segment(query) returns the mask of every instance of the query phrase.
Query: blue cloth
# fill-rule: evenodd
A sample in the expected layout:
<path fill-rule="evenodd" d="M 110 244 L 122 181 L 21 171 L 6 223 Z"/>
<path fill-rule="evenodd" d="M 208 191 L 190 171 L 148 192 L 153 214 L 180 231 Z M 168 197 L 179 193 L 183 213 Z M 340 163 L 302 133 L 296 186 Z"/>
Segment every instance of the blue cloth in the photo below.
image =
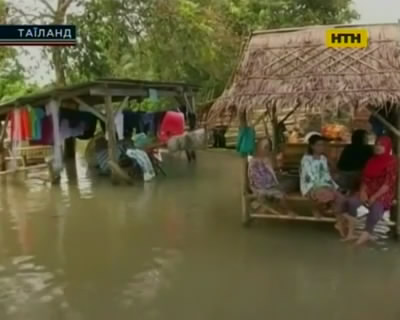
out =
<path fill-rule="evenodd" d="M 238 138 L 236 148 L 237 152 L 238 152 L 243 156 L 253 155 L 255 151 L 256 139 L 256 134 L 254 128 L 248 127 L 241 127 L 239 130 Z"/>
<path fill-rule="evenodd" d="M 134 136 L 134 143 L 137 148 L 142 149 L 151 143 L 152 141 L 145 133 L 141 133 Z"/>
<path fill-rule="evenodd" d="M 374 134 L 378 137 L 384 135 L 385 131 L 385 127 L 384 126 L 375 116 L 371 115 L 369 119 L 369 123 L 370 123 L 372 128 L 371 128 Z"/>
<path fill-rule="evenodd" d="M 146 134 L 150 133 L 154 133 L 155 134 L 154 114 L 155 113 L 145 113 L 141 115 L 141 125 L 142 132 L 144 132 Z"/>
<path fill-rule="evenodd" d="M 41 140 L 42 138 L 42 121 L 45 116 L 45 111 L 41 108 L 32 108 L 32 112 L 34 112 L 34 120 L 32 124 L 32 140 Z"/>
<path fill-rule="evenodd" d="M 111 172 L 109 164 L 109 158 L 108 149 L 102 149 L 104 150 L 97 151 L 95 155 L 96 159 L 96 163 L 102 175 L 109 175 Z M 123 152 L 123 147 L 120 145 L 118 145 L 117 152 L 117 158 L 118 160 Z"/>
<path fill-rule="evenodd" d="M 87 140 L 93 138 L 94 135 L 96 130 L 98 120 L 96 116 L 89 112 L 80 111 L 80 120 L 83 124 L 84 122 L 84 130 L 83 135 L 76 137 L 79 139 L 83 140 Z"/>

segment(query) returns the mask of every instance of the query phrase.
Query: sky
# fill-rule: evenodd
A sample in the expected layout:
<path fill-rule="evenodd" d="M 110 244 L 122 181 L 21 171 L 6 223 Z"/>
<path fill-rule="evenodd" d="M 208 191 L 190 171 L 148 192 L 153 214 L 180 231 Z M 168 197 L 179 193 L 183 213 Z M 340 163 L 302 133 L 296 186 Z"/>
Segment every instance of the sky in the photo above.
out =
<path fill-rule="evenodd" d="M 362 23 L 378 23 L 397 22 L 400 18 L 400 0 L 353 0 L 354 4 L 356 10 L 360 13 L 361 17 L 359 21 Z"/>
<path fill-rule="evenodd" d="M 354 6 L 361 16 L 359 20 L 354 23 L 383 23 L 398 22 L 400 19 L 400 0 L 353 0 Z M 39 68 L 30 74 L 30 79 L 41 84 L 49 83 L 52 80 L 53 74 L 48 65 L 40 56 L 40 49 L 36 48 L 27 48 L 28 54 L 29 55 L 21 54 L 19 59 L 23 65 L 29 69 L 32 69 L 32 67 L 39 66 Z M 37 4 L 37 0 L 18 0 L 22 7 L 23 6 L 35 7 Z M 17 0 L 11 0 L 16 2 Z M 50 2 L 55 2 L 54 0 Z"/>

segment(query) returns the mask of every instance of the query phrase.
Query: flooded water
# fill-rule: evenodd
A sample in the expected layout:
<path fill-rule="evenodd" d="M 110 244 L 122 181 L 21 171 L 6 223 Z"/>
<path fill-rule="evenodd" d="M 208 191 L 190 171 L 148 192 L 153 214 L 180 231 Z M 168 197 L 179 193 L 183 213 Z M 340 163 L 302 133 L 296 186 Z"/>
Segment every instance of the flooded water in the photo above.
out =
<path fill-rule="evenodd" d="M 240 219 L 240 160 L 231 153 L 200 153 L 197 165 L 191 166 L 181 159 L 170 160 L 166 168 L 168 176 L 146 185 L 112 187 L 108 180 L 91 179 L 85 164 L 79 159 L 76 172 L 68 169 L 69 179 L 64 175 L 60 186 L 51 188 L 38 179 L 25 184 L 19 179 L 9 179 L 1 184 L 0 219 L 0 320 L 123 320 L 127 319 L 200 320 L 273 319 L 342 320 L 399 319 L 398 293 L 400 286 L 400 256 L 399 245 L 393 242 L 387 250 L 367 249 L 355 250 L 339 242 L 331 226 L 309 223 L 257 222 L 248 229 L 241 228 Z"/>

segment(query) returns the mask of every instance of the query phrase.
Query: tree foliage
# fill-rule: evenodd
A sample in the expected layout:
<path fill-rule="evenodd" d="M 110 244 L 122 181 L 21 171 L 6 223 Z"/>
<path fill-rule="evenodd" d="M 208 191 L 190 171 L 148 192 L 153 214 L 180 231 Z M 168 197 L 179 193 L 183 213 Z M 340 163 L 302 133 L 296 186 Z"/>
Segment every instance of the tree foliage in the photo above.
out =
<path fill-rule="evenodd" d="M 17 52 L 14 48 L 8 47 L 0 47 L 0 101 L 4 101 L 10 99 L 15 96 L 24 94 L 30 91 L 31 86 L 26 85 L 25 80 L 23 67 L 18 63 L 17 58 Z M 0 20 L 4 24 L 7 20 L 8 16 L 8 12 L 6 4 L 4 0 L 0 0 Z"/>
<path fill-rule="evenodd" d="M 57 0 L 57 7 L 52 7 L 47 0 L 38 0 L 43 4 L 47 3 L 41 11 L 39 17 L 51 21 L 64 21 L 78 25 L 79 46 L 58 51 L 45 52 L 55 66 L 57 77 L 65 77 L 64 82 L 69 83 L 104 77 L 121 77 L 152 80 L 181 81 L 197 84 L 208 90 L 213 89 L 212 96 L 219 96 L 237 64 L 241 45 L 252 30 L 261 29 L 300 26 L 314 24 L 330 24 L 350 22 L 358 16 L 351 6 L 351 0 L 157 0 Z M 78 6 L 80 10 L 66 12 L 70 5 Z M 30 17 L 36 21 L 40 18 Z"/>
<path fill-rule="evenodd" d="M 191 82 L 214 90 L 214 95 L 219 95 L 237 63 L 238 55 L 242 42 L 253 29 L 299 26 L 311 24 L 347 23 L 358 16 L 350 7 L 351 0 L 162 0 L 90 0 L 85 3 L 82 15 L 70 15 L 67 20 L 79 26 L 81 41 L 81 46 L 68 50 L 68 76 L 71 80 L 88 79 L 95 77 L 123 77 Z"/>

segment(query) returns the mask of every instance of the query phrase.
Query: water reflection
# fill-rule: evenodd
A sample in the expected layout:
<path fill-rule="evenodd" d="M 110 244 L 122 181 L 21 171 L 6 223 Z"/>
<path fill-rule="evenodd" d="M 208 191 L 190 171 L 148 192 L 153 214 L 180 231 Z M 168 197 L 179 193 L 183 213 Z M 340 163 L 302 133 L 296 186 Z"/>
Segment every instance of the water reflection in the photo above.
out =
<path fill-rule="evenodd" d="M 396 293 L 400 283 L 400 259 L 398 247 L 393 244 L 387 252 L 372 250 L 355 251 L 339 242 L 330 227 L 316 224 L 256 223 L 249 229 L 242 229 L 240 222 L 240 160 L 228 153 L 202 153 L 196 166 L 188 166 L 184 160 L 174 159 L 166 164 L 167 177 L 146 185 L 122 186 L 112 187 L 107 180 L 93 178 L 83 159 L 78 156 L 75 171 L 67 170 L 63 173 L 60 186 L 52 187 L 37 178 L 24 184 L 14 178 L 1 183 L 0 204 L 0 319 L 69 320 L 150 319 L 154 320 L 257 319 L 268 317 L 275 320 L 297 318 L 310 320 L 317 319 L 366 320 L 378 318 L 385 319 L 398 319 Z M 75 177 L 69 178 L 71 171 Z"/>
<path fill-rule="evenodd" d="M 68 304 L 65 299 L 63 287 L 61 279 L 55 280 L 55 275 L 47 270 L 45 266 L 35 264 L 34 257 L 30 256 L 21 256 L 12 258 L 0 265 L 0 301 L 2 317 L 25 317 L 29 316 L 30 319 L 40 319 L 38 318 L 32 318 L 32 313 L 39 312 L 49 317 L 53 317 L 59 313 L 59 309 L 68 309 Z"/>

